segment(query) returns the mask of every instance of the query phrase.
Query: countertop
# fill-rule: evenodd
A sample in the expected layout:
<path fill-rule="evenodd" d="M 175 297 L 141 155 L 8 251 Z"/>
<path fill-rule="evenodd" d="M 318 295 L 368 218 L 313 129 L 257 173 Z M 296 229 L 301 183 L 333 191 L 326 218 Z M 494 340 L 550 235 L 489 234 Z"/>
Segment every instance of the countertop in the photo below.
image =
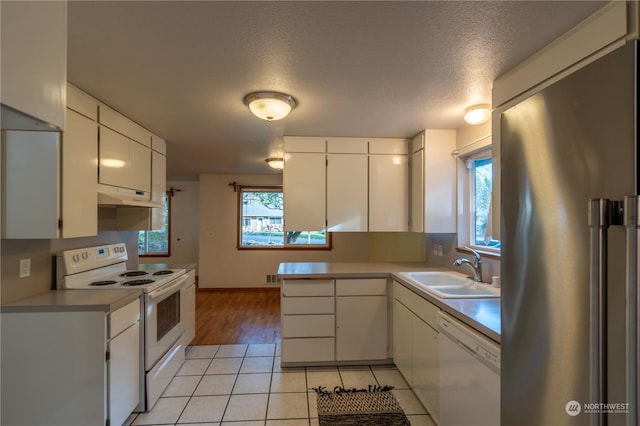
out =
<path fill-rule="evenodd" d="M 398 273 L 402 272 L 432 270 L 449 270 L 445 268 L 431 268 L 422 263 L 405 263 L 399 262 L 379 263 L 301 262 L 280 263 L 278 273 L 282 279 L 319 278 L 341 278 L 390 277 L 459 320 L 499 343 L 501 338 L 500 299 L 442 299 L 432 295 L 425 290 L 403 279 Z"/>
<path fill-rule="evenodd" d="M 5 313 L 44 312 L 97 311 L 112 312 L 126 305 L 140 297 L 143 292 L 139 289 L 124 289 L 102 290 L 91 289 L 91 291 L 75 290 L 52 290 L 7 304 L 0 306 L 0 312 Z"/>

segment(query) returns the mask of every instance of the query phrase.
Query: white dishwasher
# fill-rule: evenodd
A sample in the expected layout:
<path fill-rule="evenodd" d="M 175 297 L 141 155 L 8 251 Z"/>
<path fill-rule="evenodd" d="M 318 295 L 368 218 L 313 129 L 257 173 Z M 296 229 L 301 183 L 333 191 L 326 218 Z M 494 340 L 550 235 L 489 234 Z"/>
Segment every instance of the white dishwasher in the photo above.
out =
<path fill-rule="evenodd" d="M 496 343 L 445 313 L 438 312 L 440 376 L 440 419 L 439 426 L 496 426 L 500 424 L 500 346 Z"/>

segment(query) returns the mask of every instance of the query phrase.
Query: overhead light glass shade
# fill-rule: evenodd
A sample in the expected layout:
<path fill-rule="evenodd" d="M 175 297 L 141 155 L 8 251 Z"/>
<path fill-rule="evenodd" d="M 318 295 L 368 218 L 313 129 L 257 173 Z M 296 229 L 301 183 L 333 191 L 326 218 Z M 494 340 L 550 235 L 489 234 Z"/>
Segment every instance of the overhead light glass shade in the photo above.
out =
<path fill-rule="evenodd" d="M 487 104 L 480 104 L 469 107 L 465 110 L 464 119 L 467 123 L 474 125 L 483 123 L 489 120 L 491 116 L 491 107 Z"/>
<path fill-rule="evenodd" d="M 249 108 L 254 115 L 262 119 L 269 121 L 279 120 L 287 116 L 291 110 L 295 108 L 297 104 L 295 100 L 292 96 L 276 92 L 256 92 L 246 95 L 243 101 Z"/>
<path fill-rule="evenodd" d="M 269 158 L 265 160 L 268 165 L 272 168 L 278 170 L 283 170 L 284 164 L 284 162 L 283 158 Z"/>

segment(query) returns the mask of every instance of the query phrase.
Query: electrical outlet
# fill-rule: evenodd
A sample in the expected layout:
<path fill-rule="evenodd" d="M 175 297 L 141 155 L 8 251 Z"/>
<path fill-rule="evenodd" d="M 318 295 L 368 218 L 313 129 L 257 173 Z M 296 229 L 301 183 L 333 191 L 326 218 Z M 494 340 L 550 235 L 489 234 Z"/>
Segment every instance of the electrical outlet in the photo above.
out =
<path fill-rule="evenodd" d="M 19 276 L 20 278 L 29 277 L 31 273 L 31 259 L 20 259 L 20 269 Z"/>

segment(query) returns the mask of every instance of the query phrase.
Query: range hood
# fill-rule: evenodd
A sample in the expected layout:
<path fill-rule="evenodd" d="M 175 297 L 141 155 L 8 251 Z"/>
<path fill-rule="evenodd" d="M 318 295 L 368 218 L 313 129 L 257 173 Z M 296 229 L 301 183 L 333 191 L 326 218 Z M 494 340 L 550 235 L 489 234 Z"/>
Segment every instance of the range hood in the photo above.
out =
<path fill-rule="evenodd" d="M 115 187 L 111 187 L 107 185 L 98 185 L 98 205 L 104 207 L 134 207 L 157 208 L 163 207 L 160 203 L 151 200 L 148 192 L 142 191 L 138 191 Z"/>

